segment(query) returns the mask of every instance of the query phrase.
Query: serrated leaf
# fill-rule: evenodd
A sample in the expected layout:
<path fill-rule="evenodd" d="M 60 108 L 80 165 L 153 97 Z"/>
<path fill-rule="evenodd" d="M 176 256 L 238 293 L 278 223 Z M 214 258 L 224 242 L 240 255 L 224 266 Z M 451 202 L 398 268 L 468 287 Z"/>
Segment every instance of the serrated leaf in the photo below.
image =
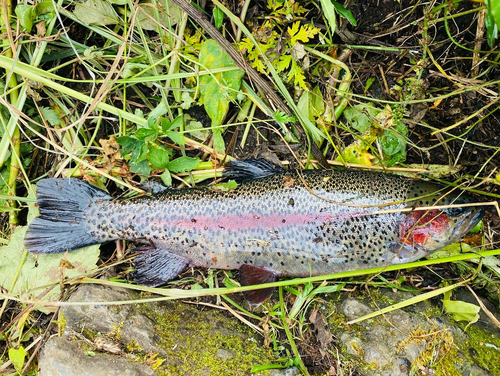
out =
<path fill-rule="evenodd" d="M 184 156 L 183 156 L 169 162 L 167 166 L 167 169 L 172 172 L 175 173 L 185 172 L 190 171 L 196 168 L 200 162 L 201 161 L 199 158 L 195 158 Z"/>
<path fill-rule="evenodd" d="M 56 301 L 61 294 L 60 287 L 61 279 L 86 275 L 95 268 L 99 255 L 99 245 L 94 245 L 67 253 L 35 255 L 28 253 L 25 261 L 21 269 L 16 283 L 10 293 L 18 296 L 22 299 L 45 301 Z M 0 286 L 8 289 L 15 277 L 19 264 L 23 257 L 24 251 L 24 238 L 28 226 L 19 226 L 14 231 L 8 244 L 0 248 Z M 35 203 L 29 205 L 28 219 L 31 223 L 36 211 Z M 55 307 L 46 307 L 40 304 L 34 307 L 45 313 L 53 312 Z M 47 290 L 47 286 L 55 286 L 51 290 Z M 47 291 L 46 295 L 39 297 Z"/>
<path fill-rule="evenodd" d="M 85 2 L 76 4 L 73 12 L 76 17 L 81 21 L 86 24 L 91 25 L 97 25 L 101 26 L 117 24 L 119 20 L 119 16 L 109 2 L 102 0 L 86 0 Z"/>
<path fill-rule="evenodd" d="M 211 119 L 213 127 L 220 126 L 228 110 L 230 101 L 235 99 L 238 91 L 241 85 L 241 80 L 244 74 L 242 70 L 228 71 L 230 72 L 217 73 L 213 75 L 204 75 L 200 80 L 200 100 L 203 104 L 207 113 Z M 205 41 L 200 49 L 199 60 L 200 64 L 209 69 L 229 67 L 234 67 L 235 63 L 231 58 L 220 46 L 216 41 L 212 40 Z"/>
<path fill-rule="evenodd" d="M 59 117 L 55 111 L 47 107 L 41 107 L 40 110 L 42 114 L 46 121 L 48 121 L 51 126 L 55 126 L 60 124 L 61 122 L 60 118 Z"/>
<path fill-rule="evenodd" d="M 162 145 L 150 144 L 149 149 L 148 155 L 148 159 L 154 169 L 165 169 L 168 164 L 170 159 L 171 151 Z"/>

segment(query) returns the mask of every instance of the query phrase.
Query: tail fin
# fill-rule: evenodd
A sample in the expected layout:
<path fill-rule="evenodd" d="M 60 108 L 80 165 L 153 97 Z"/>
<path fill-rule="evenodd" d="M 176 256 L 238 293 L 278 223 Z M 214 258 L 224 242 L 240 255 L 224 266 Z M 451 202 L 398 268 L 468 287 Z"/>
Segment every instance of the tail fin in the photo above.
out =
<path fill-rule="evenodd" d="M 40 215 L 31 222 L 25 237 L 25 245 L 27 250 L 33 253 L 56 253 L 68 251 L 99 243 L 100 242 L 89 235 L 85 210 L 94 202 L 98 200 L 108 200 L 113 198 L 101 190 L 77 179 L 42 179 L 37 186 L 37 197 Z"/>

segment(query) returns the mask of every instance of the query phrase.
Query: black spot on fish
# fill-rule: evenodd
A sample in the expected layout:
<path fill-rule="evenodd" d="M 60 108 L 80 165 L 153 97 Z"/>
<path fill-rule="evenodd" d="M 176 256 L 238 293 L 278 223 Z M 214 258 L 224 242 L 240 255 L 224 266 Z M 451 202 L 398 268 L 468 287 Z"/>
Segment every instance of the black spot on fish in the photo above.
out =
<path fill-rule="evenodd" d="M 323 241 L 324 240 L 320 237 L 318 237 L 314 239 L 313 242 L 315 243 L 319 243 Z"/>
<path fill-rule="evenodd" d="M 197 221 L 195 218 L 191 218 L 191 222 L 194 223 L 198 222 Z"/>
<path fill-rule="evenodd" d="M 292 198 L 290 198 L 288 202 L 288 205 L 294 207 L 295 203 L 294 199 Z"/>

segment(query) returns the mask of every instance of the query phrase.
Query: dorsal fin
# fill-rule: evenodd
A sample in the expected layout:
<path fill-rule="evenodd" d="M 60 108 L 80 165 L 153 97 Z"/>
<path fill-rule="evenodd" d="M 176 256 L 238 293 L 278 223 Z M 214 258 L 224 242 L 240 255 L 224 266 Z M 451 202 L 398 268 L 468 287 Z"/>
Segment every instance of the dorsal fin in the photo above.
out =
<path fill-rule="evenodd" d="M 225 170 L 222 176 L 234 179 L 239 182 L 256 179 L 263 178 L 277 173 L 283 171 L 283 168 L 265 159 L 249 159 L 241 161 L 237 160 L 232 160 L 225 165 Z"/>

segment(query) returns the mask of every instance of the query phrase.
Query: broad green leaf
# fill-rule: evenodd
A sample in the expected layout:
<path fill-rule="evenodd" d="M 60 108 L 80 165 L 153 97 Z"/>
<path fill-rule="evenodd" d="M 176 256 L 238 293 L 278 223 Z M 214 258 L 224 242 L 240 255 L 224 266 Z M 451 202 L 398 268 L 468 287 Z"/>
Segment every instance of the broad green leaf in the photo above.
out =
<path fill-rule="evenodd" d="M 479 315 L 480 307 L 474 304 L 469 303 L 461 301 L 455 301 L 444 298 L 443 301 L 443 307 L 446 312 L 452 316 L 455 321 L 467 321 L 470 323 L 475 323 L 479 319 Z"/>
<path fill-rule="evenodd" d="M 185 131 L 189 133 L 190 135 L 191 136 L 199 140 L 204 141 L 208 138 L 210 133 L 209 130 L 204 128 L 202 123 L 198 121 L 188 121 L 187 119 L 187 123 L 185 127 Z"/>
<path fill-rule="evenodd" d="M 91 25 L 97 25 L 101 26 L 117 24 L 120 18 L 110 3 L 104 0 L 86 0 L 85 2 L 76 4 L 73 12 L 76 17 L 81 21 L 86 24 Z"/>
<path fill-rule="evenodd" d="M 127 136 L 117 137 L 117 142 L 123 147 L 120 151 L 122 155 L 126 155 L 137 149 L 141 149 L 144 144 L 144 142 L 140 141 L 135 138 Z"/>
<path fill-rule="evenodd" d="M 149 115 L 149 118 L 155 120 L 166 114 L 169 110 L 169 107 L 166 101 L 161 101 L 156 108 L 153 109 Z"/>
<path fill-rule="evenodd" d="M 15 8 L 15 13 L 21 25 L 26 31 L 28 33 L 31 31 L 36 15 L 35 7 L 31 5 L 18 4 Z"/>
<path fill-rule="evenodd" d="M 385 165 L 389 167 L 392 166 L 398 162 L 404 161 L 406 159 L 406 155 L 407 137 L 408 131 L 406 126 L 402 122 L 398 122 L 395 126 L 389 129 L 385 130 L 379 138 L 379 140 L 384 157 Z"/>
<path fill-rule="evenodd" d="M 36 7 L 36 14 L 39 16 L 43 14 L 50 13 L 54 11 L 54 3 L 50 0 L 44 0 L 36 4 L 35 9 Z"/>
<path fill-rule="evenodd" d="M 99 255 L 99 245 L 94 245 L 67 253 L 34 255 L 28 254 L 13 289 L 9 293 L 17 296 L 22 299 L 34 299 L 43 301 L 56 301 L 61 294 L 60 283 L 62 279 L 84 276 L 96 268 Z M 24 238 L 28 226 L 19 226 L 14 231 L 8 244 L 0 248 L 0 286 L 9 289 L 24 253 Z M 29 205 L 28 222 L 32 220 L 36 214 L 36 208 L 34 203 Z M 34 308 L 46 313 L 52 312 L 55 307 L 46 307 L 40 304 Z M 47 294 L 40 298 L 47 290 Z M 52 289 L 46 290 L 49 285 Z"/>
<path fill-rule="evenodd" d="M 325 17 L 329 26 L 330 26 L 330 30 L 332 37 L 335 33 L 336 29 L 336 19 L 335 8 L 332 2 L 332 0 L 320 0 L 322 10 Z"/>
<path fill-rule="evenodd" d="M 133 62 L 127 62 L 124 66 L 122 73 L 122 77 L 125 78 L 129 78 L 134 76 L 141 72 L 146 70 L 149 66 L 148 64 L 145 64 Z M 150 70 L 149 70 L 142 74 L 141 73 L 141 77 L 150 76 L 154 73 Z"/>
<path fill-rule="evenodd" d="M 222 153 L 225 153 L 225 142 L 222 135 L 222 130 L 220 129 L 214 129 L 213 132 L 213 137 L 214 149 Z"/>
<path fill-rule="evenodd" d="M 162 181 L 165 186 L 170 187 L 172 184 L 172 179 L 170 171 L 167 168 L 160 176 L 160 177 Z"/>
<path fill-rule="evenodd" d="M 228 182 L 220 183 L 212 185 L 210 188 L 211 189 L 216 191 L 225 192 L 235 189 L 238 185 L 235 180 L 229 180 Z"/>
<path fill-rule="evenodd" d="M 344 116 L 346 121 L 349 125 L 360 133 L 364 133 L 368 131 L 371 127 L 374 120 L 372 119 L 381 111 L 372 107 L 374 106 L 361 104 L 355 106 L 346 108 L 344 111 Z"/>
<path fill-rule="evenodd" d="M 200 162 L 200 160 L 201 159 L 184 156 L 183 156 L 169 162 L 167 166 L 167 169 L 172 172 L 175 173 L 185 172 L 190 171 L 197 167 Z"/>
<path fill-rule="evenodd" d="M 314 121 L 313 109 L 312 104 L 311 94 L 308 90 L 304 90 L 298 102 L 297 107 L 300 112 L 301 113 L 307 118 L 311 121 Z"/>
<path fill-rule="evenodd" d="M 218 73 L 211 75 L 204 75 L 200 80 L 200 100 L 204 105 L 205 109 L 212 121 L 212 126 L 215 127 L 221 125 L 228 110 L 230 101 L 235 99 L 241 84 L 241 80 L 244 74 L 243 70 L 235 70 L 228 72 Z M 213 40 L 206 40 L 200 48 L 199 60 L 200 64 L 209 69 L 229 67 L 235 67 L 234 61 L 225 53 L 217 42 Z"/>
<path fill-rule="evenodd" d="M 11 348 L 10 347 L 8 351 L 9 359 L 12 363 L 13 364 L 15 369 L 19 372 L 21 371 L 24 365 L 26 354 L 26 352 L 23 346 L 21 346 L 17 349 Z"/>
<path fill-rule="evenodd" d="M 139 12 L 137 18 L 137 20 L 143 30 L 148 30 L 153 31 L 157 30 L 160 26 L 167 26 L 169 21 L 171 26 L 175 25 L 181 17 L 180 11 L 178 7 L 169 1 L 168 2 L 169 11 L 167 12 L 163 6 L 158 2 L 154 5 L 149 2 L 146 2 L 139 4 Z M 118 0 L 121 1 L 125 1 L 124 4 L 126 3 L 126 0 Z M 159 18 L 157 21 L 157 15 L 158 14 Z M 158 7 L 155 11 L 154 7 Z"/>
<path fill-rule="evenodd" d="M 168 164 L 170 159 L 171 151 L 162 145 L 156 144 L 150 144 L 149 146 L 148 159 L 154 169 L 165 169 Z"/>
<path fill-rule="evenodd" d="M 134 133 L 134 137 L 141 141 L 149 140 L 152 141 L 156 140 L 158 137 L 158 135 L 155 129 L 147 128 L 140 128 Z"/>
<path fill-rule="evenodd" d="M 183 135 L 181 133 L 173 131 L 168 131 L 166 134 L 173 142 L 181 146 L 185 144 L 185 140 Z"/>
<path fill-rule="evenodd" d="M 131 162 L 130 165 L 130 171 L 136 174 L 144 176 L 150 175 L 151 169 L 148 160 L 143 159 L 139 162 Z"/>
<path fill-rule="evenodd" d="M 311 97 L 312 101 L 312 110 L 315 116 L 318 117 L 322 115 L 325 111 L 325 105 L 323 96 L 321 90 L 319 86 L 315 86 L 312 93 Z"/>

